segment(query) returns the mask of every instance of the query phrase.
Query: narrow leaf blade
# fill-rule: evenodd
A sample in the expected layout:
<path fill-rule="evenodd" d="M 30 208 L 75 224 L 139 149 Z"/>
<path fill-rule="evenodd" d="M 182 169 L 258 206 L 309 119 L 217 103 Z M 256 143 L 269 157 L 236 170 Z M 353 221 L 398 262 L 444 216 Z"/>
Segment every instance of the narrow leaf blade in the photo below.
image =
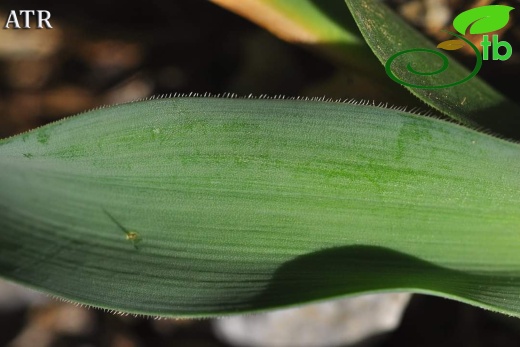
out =
<path fill-rule="evenodd" d="M 374 74 L 374 68 L 379 64 L 364 41 L 356 25 L 348 11 L 344 11 L 344 4 L 342 0 L 323 1 L 309 0 L 287 0 L 283 1 L 271 0 L 245 0 L 241 1 L 225 0 L 210 0 L 216 4 L 247 18 L 265 28 L 284 40 L 294 43 L 311 47 L 323 53 L 334 60 L 347 64 L 370 74 Z"/>
<path fill-rule="evenodd" d="M 441 52 L 435 50 L 435 46 L 419 33 L 412 28 L 381 2 L 376 0 L 345 0 L 365 39 L 381 62 L 394 73 L 398 80 L 414 85 L 427 87 L 425 89 L 406 86 L 412 93 L 429 105 L 458 121 L 468 126 L 480 129 L 484 128 L 507 137 L 515 139 L 520 138 L 520 116 L 520 107 L 503 96 L 476 76 L 464 83 L 445 88 L 434 88 L 438 86 L 449 85 L 466 79 L 471 76 L 470 72 L 456 61 L 448 56 L 442 55 L 446 61 L 440 59 Z M 395 59 L 389 67 L 388 60 L 401 52 L 408 52 Z M 421 74 L 411 73 L 410 67 L 415 71 L 424 72 Z M 440 71 L 436 74 L 425 74 L 434 71 Z M 478 70 L 478 58 L 474 69 Z"/>
<path fill-rule="evenodd" d="M 371 86 L 365 88 L 370 97 L 380 101 L 388 102 L 392 104 L 407 105 L 415 104 L 417 100 L 412 97 L 404 90 L 394 87 L 393 82 L 386 76 L 385 71 L 381 69 L 378 61 L 364 40 L 354 20 L 345 6 L 344 0 L 281 0 L 210 0 L 214 3 L 248 19 L 266 29 L 281 39 L 301 46 L 323 56 L 336 65 L 344 68 L 358 80 L 367 80 L 366 84 Z M 345 96 L 346 89 L 351 87 L 342 82 L 341 90 L 334 93 Z"/>

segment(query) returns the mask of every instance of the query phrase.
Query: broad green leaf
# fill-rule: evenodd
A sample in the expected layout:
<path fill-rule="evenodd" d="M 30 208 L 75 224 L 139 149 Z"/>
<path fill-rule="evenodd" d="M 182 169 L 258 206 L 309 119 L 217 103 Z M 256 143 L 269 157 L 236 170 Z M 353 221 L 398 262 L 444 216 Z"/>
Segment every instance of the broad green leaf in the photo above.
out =
<path fill-rule="evenodd" d="M 520 146 L 450 123 L 389 109 L 348 104 L 305 101 L 177 98 L 133 103 L 92 111 L 0 142 L 0 276 L 76 302 L 125 312 L 163 316 L 211 316 L 255 311 L 368 292 L 409 291 L 442 296 L 520 317 L 520 177 Z"/>
<path fill-rule="evenodd" d="M 458 37 L 474 47 L 476 58 L 476 63 L 473 74 L 453 59 L 436 50 L 434 45 L 406 23 L 380 1 L 374 0 L 345 0 L 363 35 L 379 60 L 390 69 L 397 79 L 419 87 L 407 87 L 412 93 L 428 104 L 452 118 L 468 126 L 480 129 L 484 128 L 510 138 L 520 138 L 520 107 L 506 98 L 477 77 L 470 77 L 479 71 L 479 62 L 482 62 L 480 53 L 474 45 L 462 36 Z M 446 88 L 434 88 L 438 86 L 451 85 L 469 78 L 467 82 Z"/>
<path fill-rule="evenodd" d="M 453 22 L 453 25 L 456 30 L 463 35 L 466 35 L 467 30 L 469 27 L 469 34 L 484 34 L 501 29 L 506 26 L 509 21 L 509 12 L 515 8 L 503 5 L 488 5 L 471 9 L 463 12 L 456 17 Z"/>

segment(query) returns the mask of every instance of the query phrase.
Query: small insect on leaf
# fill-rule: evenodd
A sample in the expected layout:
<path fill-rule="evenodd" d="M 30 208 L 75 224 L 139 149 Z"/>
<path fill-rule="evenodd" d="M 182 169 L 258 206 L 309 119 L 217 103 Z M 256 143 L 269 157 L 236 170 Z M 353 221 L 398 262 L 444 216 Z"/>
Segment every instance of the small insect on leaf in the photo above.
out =
<path fill-rule="evenodd" d="M 461 48 L 465 45 L 464 41 L 460 40 L 448 40 L 438 44 L 437 47 L 438 48 L 446 50 L 457 50 Z"/>
<path fill-rule="evenodd" d="M 120 229 L 126 234 L 126 240 L 130 241 L 133 245 L 136 250 L 138 249 L 138 243 L 142 240 L 139 234 L 135 231 L 130 230 L 126 228 L 120 223 L 109 213 L 104 208 L 103 210 L 104 212 L 118 227 Z"/>
<path fill-rule="evenodd" d="M 126 239 L 132 242 L 133 245 L 135 249 L 138 249 L 138 243 L 142 240 L 140 236 L 137 232 L 133 231 L 128 231 L 126 235 Z"/>

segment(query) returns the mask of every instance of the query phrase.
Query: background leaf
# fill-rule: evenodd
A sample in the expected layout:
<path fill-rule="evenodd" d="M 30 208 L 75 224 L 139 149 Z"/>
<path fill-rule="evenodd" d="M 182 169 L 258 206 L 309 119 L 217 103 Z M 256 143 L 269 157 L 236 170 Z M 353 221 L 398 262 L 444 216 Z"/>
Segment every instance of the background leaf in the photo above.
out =
<path fill-rule="evenodd" d="M 368 98 L 400 105 L 417 106 L 414 99 L 404 90 L 395 87 L 384 71 L 366 43 L 350 13 L 345 8 L 344 0 L 330 0 L 326 1 L 314 0 L 244 0 L 240 1 L 228 0 L 210 0 L 214 3 L 240 15 L 265 28 L 275 35 L 284 40 L 304 47 L 323 56 L 335 64 L 346 68 L 350 75 L 355 74 L 356 78 L 366 80 L 367 85 L 361 98 Z M 346 89 L 344 85 L 338 88 Z"/>
<path fill-rule="evenodd" d="M 465 83 L 452 87 L 441 89 L 427 89 L 407 88 L 424 102 L 452 118 L 468 126 L 476 128 L 485 128 L 511 138 L 520 138 L 519 130 L 520 126 L 520 107 L 506 98 L 477 77 Z M 401 51 L 418 48 L 435 50 L 435 46 L 419 33 L 412 28 L 381 2 L 374 0 L 345 0 L 351 12 L 367 42 L 375 54 L 384 65 L 393 54 Z M 403 80 L 416 84 L 429 85 L 443 85 L 464 79 L 471 73 L 453 59 L 448 57 L 449 69 L 440 74 L 428 76 L 411 74 L 407 68 L 410 64 L 416 71 L 435 71 L 442 65 L 438 56 L 430 53 L 411 53 L 402 57 L 402 61 L 395 61 L 392 68 L 396 75 Z"/>
<path fill-rule="evenodd" d="M 246 0 L 242 1 L 224 0 L 210 0 L 213 2 L 253 21 L 284 40 L 301 45 L 312 46 L 326 54 L 330 58 L 337 62 L 342 62 L 361 69 L 366 73 L 373 74 L 373 69 L 378 63 L 368 47 L 349 13 L 344 11 L 344 4 L 342 0 L 334 0 L 325 2 L 313 0 Z"/>
<path fill-rule="evenodd" d="M 170 99 L 133 103 L 93 111 L 0 142 L 0 274 L 7 278 L 81 303 L 128 312 L 168 316 L 211 316 L 253 311 L 357 293 L 396 290 L 435 294 L 520 317 L 520 256 L 519 250 L 520 200 L 519 194 L 520 146 L 449 123 L 393 110 L 337 103 L 267 100 L 220 99 Z M 141 239 L 137 249 L 120 229 L 138 233 Z"/>

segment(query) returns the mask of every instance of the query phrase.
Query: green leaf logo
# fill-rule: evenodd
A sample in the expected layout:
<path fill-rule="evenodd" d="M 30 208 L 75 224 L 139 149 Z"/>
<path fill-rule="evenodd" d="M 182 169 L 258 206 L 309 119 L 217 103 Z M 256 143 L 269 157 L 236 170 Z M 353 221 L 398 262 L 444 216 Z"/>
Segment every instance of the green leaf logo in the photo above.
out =
<path fill-rule="evenodd" d="M 468 28 L 470 28 L 469 34 L 484 34 L 498 30 L 504 27 L 509 22 L 509 12 L 515 8 L 503 5 L 489 5 L 468 10 L 463 12 L 456 17 L 453 22 L 454 28 L 463 35 L 465 35 Z"/>

